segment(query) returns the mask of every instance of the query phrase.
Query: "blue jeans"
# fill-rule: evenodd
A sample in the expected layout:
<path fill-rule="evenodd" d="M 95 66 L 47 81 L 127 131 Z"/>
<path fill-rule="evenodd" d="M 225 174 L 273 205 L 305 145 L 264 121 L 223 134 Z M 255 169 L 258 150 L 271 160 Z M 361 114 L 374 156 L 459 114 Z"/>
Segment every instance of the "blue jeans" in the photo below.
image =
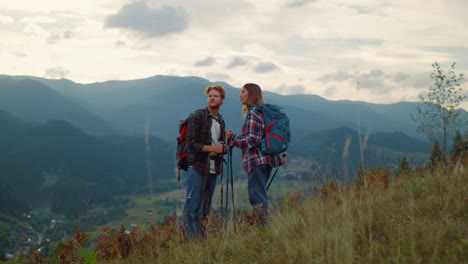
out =
<path fill-rule="evenodd" d="M 216 175 L 211 174 L 207 175 L 202 175 L 192 167 L 188 167 L 188 174 L 186 194 L 186 199 L 183 212 L 182 219 L 185 225 L 185 229 L 190 239 L 204 235 L 204 231 L 201 222 L 201 220 L 209 214 L 217 178 Z"/>
<path fill-rule="evenodd" d="M 266 186 L 269 177 L 272 170 L 272 166 L 261 164 L 248 173 L 248 189 L 249 201 L 253 208 L 258 223 L 263 226 L 268 223 L 268 200 Z"/>

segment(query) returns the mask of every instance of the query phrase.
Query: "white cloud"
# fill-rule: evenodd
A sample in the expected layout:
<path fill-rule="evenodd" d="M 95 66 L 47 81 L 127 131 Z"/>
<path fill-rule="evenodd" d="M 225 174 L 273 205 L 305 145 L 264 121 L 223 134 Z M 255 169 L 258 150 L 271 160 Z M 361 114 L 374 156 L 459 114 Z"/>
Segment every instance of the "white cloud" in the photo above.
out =
<path fill-rule="evenodd" d="M 214 81 L 228 81 L 230 79 L 229 75 L 228 75 L 224 73 L 214 72 L 210 72 L 206 74 L 206 78 L 209 80 Z"/>
<path fill-rule="evenodd" d="M 47 69 L 45 75 L 46 77 L 54 79 L 63 78 L 70 74 L 70 71 L 62 67 L 55 67 L 53 68 Z"/>
<path fill-rule="evenodd" d="M 33 24 L 51 24 L 56 22 L 57 20 L 49 16 L 35 16 L 31 17 L 25 17 L 19 20 L 19 23 L 23 23 L 28 24 L 32 23 Z"/>
<path fill-rule="evenodd" d="M 278 69 L 280 68 L 273 63 L 269 62 L 265 62 L 263 63 L 259 63 L 255 66 L 254 71 L 258 73 L 265 73 L 277 70 Z"/>
<path fill-rule="evenodd" d="M 233 57 L 231 62 L 228 64 L 226 68 L 229 69 L 231 69 L 237 67 L 246 65 L 248 62 L 248 60 L 244 58 L 240 57 Z"/>
<path fill-rule="evenodd" d="M 50 44 L 55 44 L 59 41 L 62 40 L 67 40 L 73 38 L 74 34 L 72 31 L 67 31 L 61 32 L 53 31 L 53 33 L 52 31 L 47 39 L 47 43 Z"/>
<path fill-rule="evenodd" d="M 208 57 L 202 60 L 196 61 L 194 64 L 194 66 L 199 67 L 206 66 L 210 66 L 216 63 L 216 59 L 212 57 Z"/>
<path fill-rule="evenodd" d="M 301 85 L 292 85 L 288 86 L 283 84 L 275 89 L 275 92 L 285 95 L 292 94 L 303 94 L 305 91 L 305 87 Z"/>
<path fill-rule="evenodd" d="M 353 76 L 346 72 L 342 71 L 338 71 L 338 72 L 330 74 L 325 74 L 321 76 L 320 76 L 319 80 L 325 83 L 333 80 L 336 81 L 343 81 L 348 80 L 351 78 L 353 78 Z"/>
<path fill-rule="evenodd" d="M 169 34 L 180 33 L 187 29 L 190 20 L 187 12 L 181 7 L 175 7 L 167 5 L 163 5 L 155 8 L 151 7 L 144 1 L 137 1 L 128 4 L 122 7 L 117 14 L 107 17 L 105 26 L 111 28 L 119 28 L 132 31 L 144 37 L 160 37 Z"/>
<path fill-rule="evenodd" d="M 14 19 L 12 17 L 8 16 L 0 15 L 0 24 L 9 24 L 14 22 Z"/>
<path fill-rule="evenodd" d="M 301 7 L 307 4 L 316 1 L 314 0 L 291 0 L 293 1 L 288 1 L 285 5 L 285 7 L 292 8 L 296 8 Z"/>

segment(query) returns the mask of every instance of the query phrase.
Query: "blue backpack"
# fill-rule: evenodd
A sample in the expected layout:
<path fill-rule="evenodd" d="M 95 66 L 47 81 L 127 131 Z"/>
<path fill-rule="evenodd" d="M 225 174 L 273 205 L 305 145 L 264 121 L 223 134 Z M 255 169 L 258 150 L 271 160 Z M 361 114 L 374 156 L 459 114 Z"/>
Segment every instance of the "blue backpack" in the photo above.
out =
<path fill-rule="evenodd" d="M 278 154 L 286 151 L 289 145 L 290 141 L 290 136 L 289 119 L 286 114 L 284 109 L 276 105 L 270 104 L 265 104 L 253 107 L 253 111 L 257 110 L 261 110 L 263 112 L 265 127 L 265 133 L 263 137 L 261 142 L 262 152 L 268 154 Z"/>

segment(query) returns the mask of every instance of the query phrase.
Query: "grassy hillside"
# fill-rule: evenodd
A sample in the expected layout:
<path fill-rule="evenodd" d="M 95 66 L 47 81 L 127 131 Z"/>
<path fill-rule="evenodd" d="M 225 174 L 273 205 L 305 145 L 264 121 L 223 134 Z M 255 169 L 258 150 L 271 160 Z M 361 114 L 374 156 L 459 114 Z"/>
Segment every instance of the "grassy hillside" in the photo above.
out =
<path fill-rule="evenodd" d="M 78 245 L 86 243 L 86 234 L 77 232 L 74 239 L 58 247 L 56 259 L 48 259 L 52 264 L 59 260 L 58 255 L 62 254 L 61 261 L 65 263 L 65 257 L 70 259 L 88 256 L 91 264 L 97 258 L 100 263 L 116 264 L 121 263 L 462 263 L 467 260 L 468 240 L 468 207 L 466 202 L 468 181 L 468 169 L 466 164 L 441 168 L 435 171 L 421 169 L 396 177 L 390 177 L 389 171 L 377 170 L 370 170 L 363 184 L 359 186 L 337 186 L 332 183 L 321 191 L 321 197 L 301 199 L 297 193 L 284 198 L 282 203 L 270 215 L 270 224 L 265 228 L 255 226 L 250 215 L 244 214 L 234 222 L 230 220 L 225 230 L 219 219 L 213 218 L 209 224 L 207 239 L 187 242 L 182 234 L 178 232 L 177 223 L 169 221 L 167 225 L 162 227 L 153 224 L 151 231 L 138 229 L 127 234 L 124 229 L 117 231 L 108 230 L 102 233 L 94 252 Z"/>

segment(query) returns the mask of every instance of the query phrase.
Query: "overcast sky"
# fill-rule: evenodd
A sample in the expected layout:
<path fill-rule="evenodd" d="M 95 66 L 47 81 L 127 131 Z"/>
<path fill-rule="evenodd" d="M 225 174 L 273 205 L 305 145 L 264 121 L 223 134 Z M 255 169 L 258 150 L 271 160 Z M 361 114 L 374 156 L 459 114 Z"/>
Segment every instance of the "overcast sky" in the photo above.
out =
<path fill-rule="evenodd" d="M 238 88 L 247 82 L 257 82 L 263 89 L 283 94 L 315 94 L 331 100 L 347 99 L 381 103 L 392 103 L 400 101 L 418 101 L 418 95 L 426 92 L 431 82 L 432 62 L 440 62 L 445 70 L 456 61 L 456 72 L 468 75 L 468 1 L 464 0 L 219 0 L 151 0 L 143 1 L 121 0 L 45 0 L 38 1 L 21 0 L 0 0 L 0 74 L 27 75 L 50 78 L 66 78 L 79 83 L 85 83 L 144 78 L 156 75 L 197 76 L 213 81 L 224 81 Z M 468 95 L 466 79 L 463 92 Z M 464 101 L 463 107 L 468 110 L 468 102 Z"/>

